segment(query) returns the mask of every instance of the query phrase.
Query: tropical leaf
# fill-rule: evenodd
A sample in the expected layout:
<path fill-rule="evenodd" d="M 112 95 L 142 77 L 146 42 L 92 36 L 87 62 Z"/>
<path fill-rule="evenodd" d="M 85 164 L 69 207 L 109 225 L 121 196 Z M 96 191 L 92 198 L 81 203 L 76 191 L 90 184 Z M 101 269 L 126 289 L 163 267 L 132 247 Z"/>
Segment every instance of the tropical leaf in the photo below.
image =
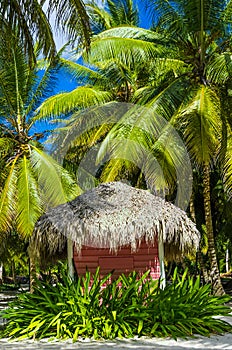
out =
<path fill-rule="evenodd" d="M 133 66 L 135 61 L 140 62 L 144 62 L 149 61 L 154 58 L 158 56 L 164 55 L 164 48 L 153 43 L 135 39 L 131 38 L 123 38 L 114 36 L 116 37 L 104 37 L 97 40 L 93 41 L 90 52 L 88 56 L 88 60 L 91 64 L 95 64 L 96 62 L 108 60 L 113 59 L 118 59 L 121 63 L 129 68 Z"/>
<path fill-rule="evenodd" d="M 91 106 L 96 105 L 102 104 L 111 100 L 112 93 L 105 91 L 100 91 L 90 87 L 78 87 L 70 92 L 61 93 L 51 97 L 42 103 L 38 110 L 34 120 L 38 120 L 47 119 L 58 116 L 62 114 L 67 114 L 79 108 L 86 108 Z"/>
<path fill-rule="evenodd" d="M 77 43 L 81 41 L 88 47 L 90 43 L 90 35 L 91 31 L 90 29 L 89 18 L 87 14 L 84 2 L 81 0 L 48 0 L 48 11 L 50 15 L 54 11 L 56 14 L 56 25 L 57 29 L 61 29 L 63 33 L 68 36 L 68 41 L 71 41 L 73 43 Z"/>
<path fill-rule="evenodd" d="M 5 232 L 10 231 L 13 225 L 13 218 L 15 213 L 16 205 L 15 206 L 16 202 L 17 177 L 17 163 L 18 157 L 15 157 L 15 158 L 12 162 L 8 164 L 7 169 L 7 173 L 6 178 L 4 182 L 4 184 L 0 191 L 0 231 L 2 232 L 7 231 Z"/>
<path fill-rule="evenodd" d="M 152 112 L 158 115 L 163 117 L 168 120 L 170 120 L 172 116 L 180 105 L 183 100 L 186 93 L 186 88 L 189 80 L 184 77 L 180 77 L 172 81 L 165 87 L 160 91 L 156 88 L 148 88 L 142 91 L 138 90 L 136 94 L 135 93 L 135 98 L 139 100 L 142 104 L 146 104 L 146 107 L 152 110 Z"/>
<path fill-rule="evenodd" d="M 133 0 L 122 0 L 118 1 L 112 0 L 106 0 L 104 6 L 105 7 L 100 7 L 95 1 L 91 1 L 87 2 L 86 7 L 91 20 L 92 29 L 94 33 L 102 32 L 104 30 L 109 29 L 116 26 L 124 24 L 133 25 L 138 25 L 139 18 L 137 9 L 134 4 Z"/>
<path fill-rule="evenodd" d="M 209 163 L 214 155 L 218 147 L 221 133 L 220 104 L 219 96 L 209 87 L 200 84 L 197 89 L 193 89 L 190 99 L 183 108 L 180 107 L 180 113 L 176 115 L 174 124 L 177 125 L 181 123 L 187 147 L 192 157 L 198 164 Z"/>
<path fill-rule="evenodd" d="M 31 2 L 22 5 L 22 1 L 19 0 L 9 3 L 6 1 L 1 1 L 0 6 L 0 11 L 1 15 L 0 19 L 1 27 L 2 28 L 6 27 L 10 36 L 15 36 L 15 28 L 17 28 L 18 34 L 17 38 L 22 38 L 22 43 L 23 41 L 25 51 L 29 57 L 29 62 L 31 66 L 35 65 L 36 59 L 34 49 L 34 43 L 38 40 L 45 56 L 50 58 L 50 59 L 54 58 L 56 50 L 51 27 L 47 17 L 43 9 L 42 4 L 36 0 L 32 0 Z"/>
<path fill-rule="evenodd" d="M 217 84 L 224 84 L 230 79 L 232 70 L 232 53 L 228 52 L 218 54 L 214 57 L 212 59 L 207 66 L 206 75 L 207 73 L 207 79 Z"/>
<path fill-rule="evenodd" d="M 232 196 L 232 134 L 230 133 L 228 137 L 227 148 L 226 153 L 224 166 L 223 173 L 223 178 L 225 187 L 230 199 Z"/>
<path fill-rule="evenodd" d="M 16 226 L 18 231 L 24 238 L 28 238 L 32 233 L 34 225 L 38 218 L 42 215 L 43 211 L 43 207 L 39 192 L 38 183 L 34 173 L 29 159 L 24 155 L 18 163 L 17 189 L 17 207 Z"/>
<path fill-rule="evenodd" d="M 155 191 L 159 191 L 166 192 L 168 188 L 173 187 L 176 179 L 176 173 L 182 172 L 183 176 L 183 170 L 186 165 L 186 151 L 183 143 L 180 145 L 180 138 L 173 128 L 163 119 L 146 108 L 136 106 L 130 109 L 109 132 L 102 143 L 99 150 L 96 162 L 100 163 L 106 156 L 110 159 L 124 159 L 130 162 L 139 168 L 144 175 L 148 186 Z M 115 161 L 110 163 L 107 168 L 110 171 L 108 177 L 112 178 L 114 172 L 118 174 L 118 165 L 119 161 Z M 106 169 L 104 171 L 104 179 L 107 179 Z"/>
<path fill-rule="evenodd" d="M 94 69 L 92 69 L 86 66 L 77 63 L 72 61 L 61 58 L 61 65 L 79 82 L 85 82 L 89 83 L 91 82 L 95 82 L 99 79 L 102 79 L 100 74 Z"/>
<path fill-rule="evenodd" d="M 34 172 L 37 177 L 38 187 L 39 192 L 45 208 L 58 205 L 74 198 L 80 192 L 75 182 L 68 172 L 64 169 L 50 156 L 33 145 L 30 157 L 30 161 Z"/>
<path fill-rule="evenodd" d="M 125 38 L 151 42 L 162 45 L 160 44 L 164 43 L 161 39 L 164 39 L 160 34 L 155 32 L 151 30 L 146 29 L 134 26 L 123 26 L 121 25 L 117 27 L 109 29 L 100 33 L 95 37 L 92 39 L 97 40 L 98 40 L 102 38 Z"/>

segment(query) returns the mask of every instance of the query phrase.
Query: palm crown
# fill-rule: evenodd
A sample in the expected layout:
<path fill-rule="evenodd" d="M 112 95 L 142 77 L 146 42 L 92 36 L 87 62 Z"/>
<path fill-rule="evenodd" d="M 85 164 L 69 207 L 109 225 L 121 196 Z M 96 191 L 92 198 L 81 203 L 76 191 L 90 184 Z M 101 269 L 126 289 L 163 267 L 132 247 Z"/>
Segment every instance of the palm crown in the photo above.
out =
<path fill-rule="evenodd" d="M 47 207 L 64 202 L 73 195 L 77 193 L 77 189 L 71 176 L 57 163 L 47 154 L 43 151 L 43 147 L 38 141 L 41 135 L 38 133 L 33 134 L 32 127 L 34 123 L 33 112 L 40 102 L 47 85 L 51 77 L 52 71 L 49 67 L 41 78 L 38 78 L 37 70 L 31 70 L 26 57 L 25 57 L 22 45 L 18 42 L 17 37 L 14 42 L 12 37 L 9 39 L 6 32 L 1 38 L 0 71 L 0 144 L 1 162 L 2 170 L 0 178 L 1 187 L 0 192 L 0 223 L 1 231 L 9 231 L 15 229 L 23 236 L 28 238 L 32 232 L 35 223 L 38 218 Z"/>

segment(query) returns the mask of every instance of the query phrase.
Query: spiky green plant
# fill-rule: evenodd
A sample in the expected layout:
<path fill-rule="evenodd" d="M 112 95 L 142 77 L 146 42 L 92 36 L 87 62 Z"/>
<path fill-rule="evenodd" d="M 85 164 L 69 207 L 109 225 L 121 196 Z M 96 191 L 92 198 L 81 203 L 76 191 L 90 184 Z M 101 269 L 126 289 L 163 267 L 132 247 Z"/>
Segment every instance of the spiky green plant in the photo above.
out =
<path fill-rule="evenodd" d="M 172 283 L 163 290 L 159 289 L 158 281 L 151 280 L 147 271 L 143 276 L 133 272 L 128 276 L 122 275 L 115 280 L 111 280 L 111 274 L 102 279 L 98 270 L 93 276 L 87 271 L 85 276 L 74 282 L 68 276 L 66 269 L 62 266 L 55 285 L 49 282 L 37 281 L 37 285 L 33 294 L 25 293 L 21 295 L 14 301 L 10 303 L 9 308 L 1 312 L 1 316 L 8 320 L 3 336 L 16 337 L 20 339 L 52 337 L 61 338 L 72 338 L 74 342 L 80 337 L 89 337 L 111 339 L 118 337 L 150 336 L 165 337 L 185 337 L 200 334 L 206 336 L 216 333 L 221 334 L 231 330 L 231 325 L 216 316 L 229 316 L 231 309 L 223 304 L 230 300 L 230 296 L 212 296 L 210 285 L 201 286 L 199 276 L 197 279 L 187 276 L 187 269 L 181 278 L 176 270 L 173 277 Z"/>

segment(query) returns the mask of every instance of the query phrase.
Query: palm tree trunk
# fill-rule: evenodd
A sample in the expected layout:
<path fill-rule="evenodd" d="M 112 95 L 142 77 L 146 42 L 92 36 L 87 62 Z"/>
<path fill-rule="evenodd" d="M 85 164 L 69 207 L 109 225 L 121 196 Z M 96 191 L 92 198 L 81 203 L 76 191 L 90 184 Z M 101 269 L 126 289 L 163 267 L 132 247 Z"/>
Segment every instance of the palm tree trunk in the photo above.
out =
<path fill-rule="evenodd" d="M 36 265 L 34 257 L 30 255 L 29 266 L 30 283 L 30 293 L 33 293 L 34 291 L 35 282 L 36 272 Z"/>
<path fill-rule="evenodd" d="M 0 263 L 0 284 L 4 283 L 3 282 L 3 265 L 4 264 Z"/>
<path fill-rule="evenodd" d="M 224 290 L 222 286 L 218 264 L 217 259 L 215 245 L 213 229 L 212 217 L 211 208 L 210 183 L 210 170 L 208 164 L 204 164 L 203 169 L 203 191 L 204 203 L 205 221 L 207 233 L 208 241 L 208 251 L 210 262 L 210 270 L 211 268 L 210 275 L 211 281 L 214 294 L 221 295 L 225 294 Z"/>
<path fill-rule="evenodd" d="M 11 262 L 12 276 L 13 281 L 16 286 L 16 278 L 15 263 L 13 259 Z"/>
<path fill-rule="evenodd" d="M 226 253 L 226 260 L 225 258 L 226 262 L 226 272 L 227 274 L 230 270 L 229 263 L 229 250 L 227 246 Z"/>
<path fill-rule="evenodd" d="M 201 274 L 202 272 L 203 279 L 205 283 L 209 283 L 210 281 L 210 280 L 207 269 L 206 269 L 204 261 L 201 250 L 201 243 L 200 246 L 196 254 L 196 266 L 199 263 Z M 196 222 L 196 215 L 194 201 L 194 199 L 193 192 L 190 199 L 190 215 L 191 219 L 195 224 Z M 197 269 L 198 271 L 198 266 Z"/>

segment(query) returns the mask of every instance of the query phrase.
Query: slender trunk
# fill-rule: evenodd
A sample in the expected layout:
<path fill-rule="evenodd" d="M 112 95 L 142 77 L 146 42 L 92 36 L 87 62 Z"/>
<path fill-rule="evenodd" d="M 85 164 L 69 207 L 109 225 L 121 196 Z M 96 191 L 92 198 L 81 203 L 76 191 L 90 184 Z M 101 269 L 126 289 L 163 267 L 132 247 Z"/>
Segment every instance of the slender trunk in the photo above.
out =
<path fill-rule="evenodd" d="M 201 270 L 203 277 L 203 279 L 206 284 L 211 283 L 211 279 L 206 267 L 205 268 L 205 264 L 202 252 L 200 250 L 198 253 L 198 258 Z"/>
<path fill-rule="evenodd" d="M 229 272 L 230 268 L 229 267 L 229 250 L 227 247 L 226 252 L 226 272 Z"/>
<path fill-rule="evenodd" d="M 205 163 L 203 170 L 203 191 L 204 203 L 205 221 L 207 233 L 208 241 L 208 253 L 210 261 L 210 276 L 213 290 L 214 294 L 218 295 L 222 295 L 225 293 L 221 282 L 219 269 L 217 259 L 215 245 L 214 237 L 212 220 L 210 190 L 210 172 L 209 165 Z"/>
<path fill-rule="evenodd" d="M 11 262 L 12 276 L 14 284 L 16 284 L 16 278 L 15 263 L 13 259 Z"/>
<path fill-rule="evenodd" d="M 205 283 L 209 283 L 210 281 L 210 280 L 207 269 L 206 269 L 204 261 L 201 250 L 201 242 L 198 250 L 196 254 L 196 266 L 199 263 L 200 272 L 202 273 L 203 279 Z M 195 209 L 194 200 L 193 193 L 190 199 L 190 215 L 191 219 L 195 224 L 196 222 L 196 214 Z M 197 269 L 198 271 L 198 266 Z"/>
<path fill-rule="evenodd" d="M 69 237 L 67 240 L 67 249 L 68 265 L 68 271 L 69 277 L 72 279 L 70 280 L 74 280 L 74 274 L 73 257 L 73 242 Z"/>
<path fill-rule="evenodd" d="M 4 264 L 0 263 L 0 284 L 4 283 L 3 282 L 3 265 Z"/>
<path fill-rule="evenodd" d="M 33 256 L 30 256 L 29 264 L 29 268 L 30 282 L 30 293 L 33 293 L 34 291 L 35 282 L 36 272 L 36 265 L 35 260 Z"/>
<path fill-rule="evenodd" d="M 190 217 L 193 222 L 196 223 L 196 215 L 195 210 L 194 199 L 193 192 L 190 198 L 189 208 L 190 212 Z"/>

